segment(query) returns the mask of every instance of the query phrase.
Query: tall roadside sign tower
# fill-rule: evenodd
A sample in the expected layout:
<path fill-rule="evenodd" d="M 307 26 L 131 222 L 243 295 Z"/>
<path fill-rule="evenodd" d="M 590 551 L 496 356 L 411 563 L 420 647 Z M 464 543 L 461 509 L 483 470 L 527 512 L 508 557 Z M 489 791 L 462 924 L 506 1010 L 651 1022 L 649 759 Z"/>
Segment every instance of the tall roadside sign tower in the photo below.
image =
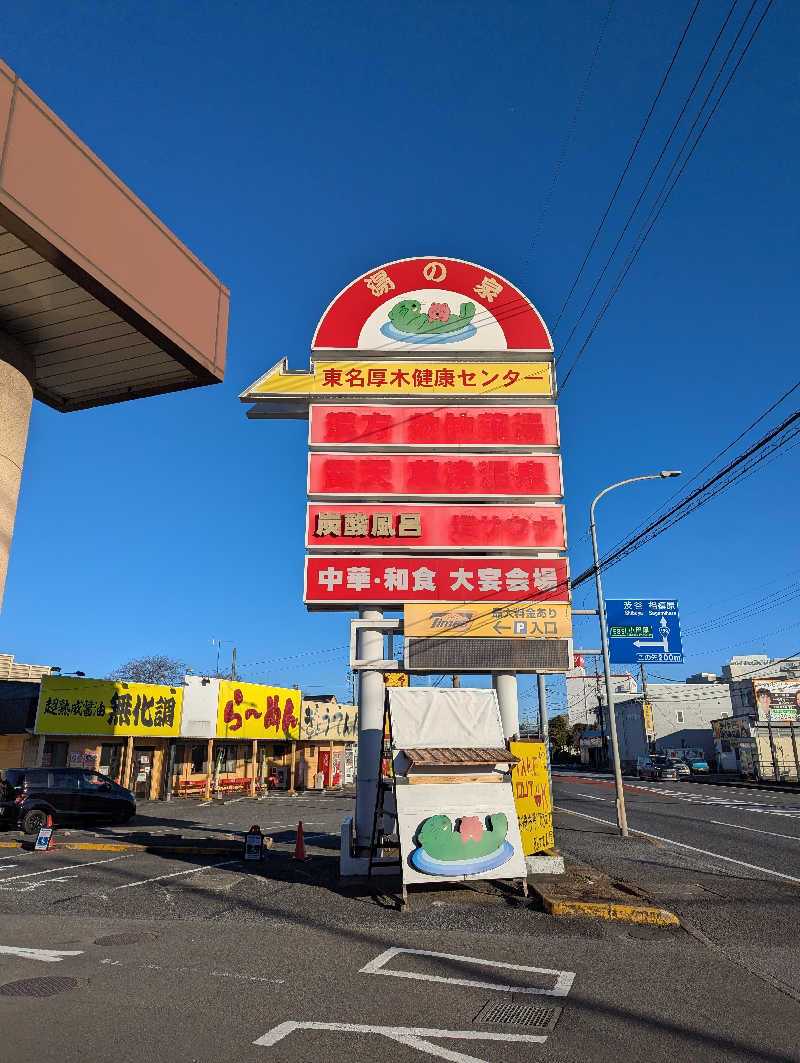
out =
<path fill-rule="evenodd" d="M 304 600 L 309 610 L 360 611 L 359 778 L 356 815 L 357 846 L 364 848 L 371 832 L 383 732 L 382 611 L 403 612 L 405 668 L 411 673 L 489 673 L 496 680 L 507 738 L 517 732 L 516 673 L 567 672 L 572 654 L 569 578 L 552 342 L 545 323 L 532 303 L 506 279 L 481 265 L 443 257 L 421 257 L 386 263 L 353 280 L 328 306 L 313 336 L 310 371 L 290 370 L 284 358 L 241 394 L 251 418 L 309 418 L 309 445 Z"/>
<path fill-rule="evenodd" d="M 0 606 L 2 601 L 33 398 L 63 413 L 222 381 L 224 375 L 229 293 L 224 286 L 6 65 L 0 62 Z"/>

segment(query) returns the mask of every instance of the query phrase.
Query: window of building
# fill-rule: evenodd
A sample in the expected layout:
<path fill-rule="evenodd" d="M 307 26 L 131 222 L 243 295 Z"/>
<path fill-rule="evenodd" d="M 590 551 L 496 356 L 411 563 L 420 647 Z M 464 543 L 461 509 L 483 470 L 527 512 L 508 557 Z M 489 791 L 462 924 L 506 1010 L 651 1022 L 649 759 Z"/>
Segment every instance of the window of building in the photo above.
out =
<path fill-rule="evenodd" d="M 679 723 L 683 723 L 684 721 L 684 715 L 683 711 L 677 709 L 676 714 L 677 722 Z"/>
<path fill-rule="evenodd" d="M 193 774 L 205 773 L 206 769 L 206 750 L 207 748 L 205 744 L 199 744 L 191 746 L 191 770 Z"/>
<path fill-rule="evenodd" d="M 101 750 L 99 770 L 102 774 L 118 781 L 120 775 L 122 758 L 123 746 L 121 743 L 110 743 L 101 745 Z"/>
<path fill-rule="evenodd" d="M 68 742 L 53 741 L 44 743 L 42 759 L 42 765 L 46 767 L 65 767 L 67 764 L 67 758 Z"/>

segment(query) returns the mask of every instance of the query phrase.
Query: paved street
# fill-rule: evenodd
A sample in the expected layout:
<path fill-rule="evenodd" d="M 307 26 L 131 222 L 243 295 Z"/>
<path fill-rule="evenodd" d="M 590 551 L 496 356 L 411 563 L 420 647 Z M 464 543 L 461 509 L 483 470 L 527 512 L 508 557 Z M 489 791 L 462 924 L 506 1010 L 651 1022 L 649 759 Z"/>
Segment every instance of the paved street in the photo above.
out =
<path fill-rule="evenodd" d="M 800 968 L 797 963 L 800 940 L 796 921 L 800 910 L 800 794 L 691 782 L 624 780 L 629 829 L 643 833 L 624 841 L 616 836 L 614 786 L 610 777 L 556 771 L 553 782 L 557 842 L 564 850 L 614 876 L 640 884 L 656 901 L 679 914 L 683 922 L 711 941 L 724 955 L 759 973 L 774 986 L 785 986 L 800 999 Z"/>
<path fill-rule="evenodd" d="M 704 904 L 727 911 L 697 933 L 548 916 L 502 884 L 412 892 L 408 911 L 398 912 L 393 891 L 337 882 L 338 823 L 353 807 L 348 793 L 206 805 L 189 801 L 145 806 L 129 830 L 100 829 L 102 838 L 145 831 L 222 841 L 258 822 L 276 841 L 264 863 L 255 867 L 229 857 L 60 849 L 43 855 L 9 848 L 0 860 L 0 987 L 27 979 L 66 979 L 47 998 L 0 994 L 0 1010 L 10 1058 L 75 1061 L 109 1054 L 127 1063 L 158 1055 L 181 1061 L 326 1061 L 345 1056 L 359 1063 L 386 1056 L 402 1062 L 429 1058 L 500 1063 L 529 1059 L 556 1061 L 634 1059 L 672 1060 L 681 1050 L 687 1058 L 781 1061 L 796 1059 L 800 1005 L 740 956 L 720 951 L 712 938 L 722 921 L 745 922 L 756 917 L 728 892 L 732 883 L 742 896 L 780 898 L 781 931 L 750 926 L 756 941 L 767 936 L 782 980 L 794 976 L 785 929 L 798 900 L 797 885 L 718 865 L 636 837 L 626 844 L 637 851 L 627 867 L 688 896 L 687 882 L 715 883 Z M 557 842 L 573 859 L 587 859 L 591 850 L 621 864 L 618 841 L 596 822 L 559 812 Z M 557 779 L 557 802 L 610 819 L 607 786 Z M 552 1009 L 553 1030 L 497 1021 L 486 1009 L 494 1003 Z M 292 860 L 296 820 L 303 816 L 310 860 L 301 865 Z M 710 806 L 682 801 L 673 815 L 695 816 L 697 825 Z M 635 800 L 666 806 L 672 799 L 644 791 Z M 732 818 L 727 808 L 713 818 Z"/>

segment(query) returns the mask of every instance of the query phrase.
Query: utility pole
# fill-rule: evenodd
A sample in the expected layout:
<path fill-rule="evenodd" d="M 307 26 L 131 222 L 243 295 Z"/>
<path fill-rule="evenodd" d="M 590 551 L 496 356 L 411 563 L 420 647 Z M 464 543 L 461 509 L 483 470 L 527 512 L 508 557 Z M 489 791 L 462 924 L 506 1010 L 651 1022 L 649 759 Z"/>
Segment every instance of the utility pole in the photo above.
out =
<path fill-rule="evenodd" d="M 601 737 L 601 750 L 604 769 L 608 767 L 608 762 L 607 743 L 605 733 L 603 703 L 600 691 L 600 685 L 597 655 L 595 657 L 595 678 L 596 696 L 598 703 L 598 714 Z"/>
<path fill-rule="evenodd" d="M 237 649 L 235 646 L 232 651 L 231 677 L 232 682 L 236 680 L 236 669 Z"/>
<path fill-rule="evenodd" d="M 644 663 L 640 661 L 640 665 L 642 688 L 642 699 L 643 721 L 645 729 L 645 734 L 648 751 L 652 752 L 655 747 L 654 741 L 651 742 L 650 735 L 647 728 L 647 720 L 648 718 L 645 706 L 649 704 L 646 672 Z M 652 708 L 650 712 L 652 718 Z"/>

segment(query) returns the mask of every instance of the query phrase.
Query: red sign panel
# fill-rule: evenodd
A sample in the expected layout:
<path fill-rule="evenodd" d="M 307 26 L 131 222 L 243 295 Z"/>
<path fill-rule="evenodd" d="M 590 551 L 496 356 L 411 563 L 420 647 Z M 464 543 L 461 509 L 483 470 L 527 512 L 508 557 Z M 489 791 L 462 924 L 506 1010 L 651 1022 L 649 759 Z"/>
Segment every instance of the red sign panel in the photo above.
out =
<path fill-rule="evenodd" d="M 474 453 L 409 455 L 405 454 L 351 454 L 322 452 L 309 455 L 308 493 L 311 498 L 330 496 L 366 498 L 405 497 L 447 497 L 484 499 L 516 497 L 531 498 L 559 498 L 563 495 L 560 457 L 556 455 L 499 455 Z"/>
<path fill-rule="evenodd" d="M 324 555 L 306 557 L 305 600 L 308 605 L 331 606 L 431 602 L 468 602 L 569 601 L 567 559 L 500 558 L 462 555 L 453 557 L 363 556 Z"/>
<path fill-rule="evenodd" d="M 341 447 L 354 446 L 421 448 L 451 446 L 514 447 L 559 446 L 559 437 L 556 406 L 528 407 L 513 406 L 481 407 L 458 405 L 445 406 L 336 404 L 332 405 L 312 404 L 309 409 L 309 446 Z"/>
<path fill-rule="evenodd" d="M 438 505 L 434 504 L 368 505 L 329 503 L 308 505 L 306 536 L 306 548 L 314 550 L 390 549 L 394 551 L 457 550 L 484 550 L 519 551 L 544 550 L 560 551 L 566 549 L 564 507 L 559 505 Z"/>

